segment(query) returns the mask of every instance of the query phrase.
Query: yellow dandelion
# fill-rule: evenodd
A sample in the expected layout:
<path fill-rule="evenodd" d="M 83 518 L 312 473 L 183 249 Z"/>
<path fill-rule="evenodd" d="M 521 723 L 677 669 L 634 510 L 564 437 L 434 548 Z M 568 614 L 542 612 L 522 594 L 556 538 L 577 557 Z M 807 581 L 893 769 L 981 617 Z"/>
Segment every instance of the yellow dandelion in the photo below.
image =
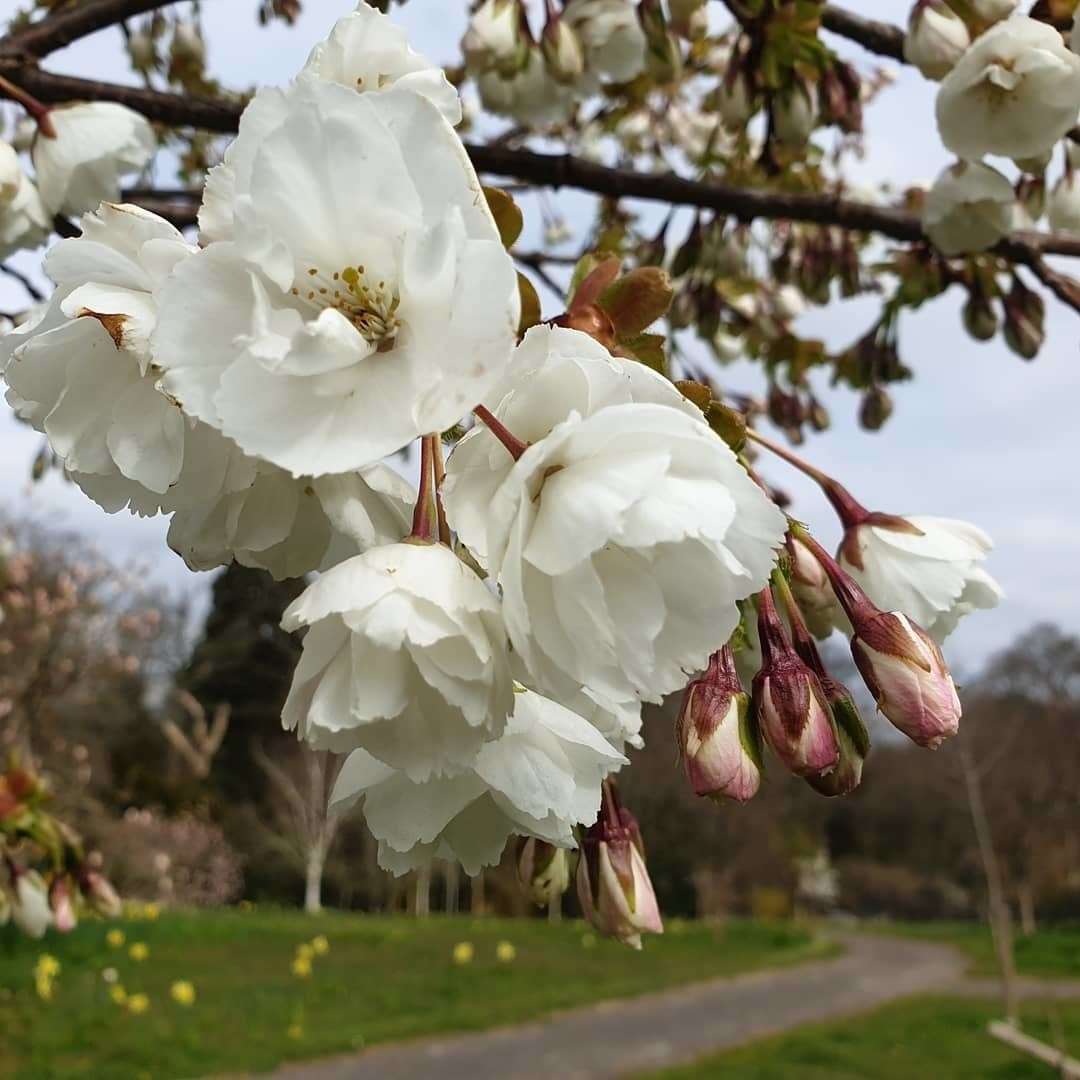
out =
<path fill-rule="evenodd" d="M 53 980 L 50 976 L 38 974 L 35 978 L 35 989 L 38 997 L 43 1001 L 51 1001 L 53 997 Z"/>
<path fill-rule="evenodd" d="M 108 931 L 106 935 L 106 942 L 109 947 L 116 949 L 121 948 L 125 943 L 126 937 L 123 931 L 117 928 Z"/>
<path fill-rule="evenodd" d="M 473 961 L 475 954 L 473 943 L 465 941 L 455 945 L 452 952 L 452 958 L 454 963 L 460 966 L 468 965 Z"/>
<path fill-rule="evenodd" d="M 292 1023 L 287 1029 L 287 1035 L 289 1039 L 298 1040 L 303 1037 L 303 1026 L 297 1023 Z"/>
<path fill-rule="evenodd" d="M 36 973 L 44 977 L 49 978 L 53 977 L 59 974 L 61 967 L 59 961 L 53 956 L 49 954 L 43 954 L 38 957 L 35 969 Z"/>
<path fill-rule="evenodd" d="M 294 959 L 292 963 L 291 968 L 293 975 L 300 978 L 308 978 L 312 973 L 312 965 L 310 957 L 304 956 L 298 954 Z"/>
<path fill-rule="evenodd" d="M 515 946 L 511 942 L 503 940 L 499 942 L 496 947 L 496 959 L 501 963 L 510 963 L 514 961 L 517 954 Z"/>
<path fill-rule="evenodd" d="M 135 942 L 129 947 L 128 954 L 131 959 L 137 962 L 145 961 L 149 956 L 150 951 L 148 946 L 143 942 Z"/>
<path fill-rule="evenodd" d="M 189 1007 L 194 1004 L 196 997 L 196 992 L 192 982 L 185 980 L 179 980 L 172 983 L 170 990 L 170 994 L 173 1000 L 178 1004 L 185 1007 Z"/>
<path fill-rule="evenodd" d="M 310 942 L 313 952 L 318 956 L 326 956 L 330 950 L 330 945 L 326 936 L 322 935 L 318 935 Z"/>
<path fill-rule="evenodd" d="M 316 954 L 316 950 L 311 944 L 304 943 L 297 946 L 296 953 L 297 958 L 301 958 L 309 961 L 313 959 Z"/>
<path fill-rule="evenodd" d="M 134 1015 L 141 1015 L 148 1011 L 151 1002 L 145 993 L 138 993 L 130 995 L 127 999 L 126 1006 L 129 1012 Z"/>
<path fill-rule="evenodd" d="M 240 911 L 246 913 L 253 911 L 256 906 L 249 900 L 244 899 L 239 902 L 237 906 Z"/>
<path fill-rule="evenodd" d="M 155 921 L 159 918 L 161 910 L 160 905 L 153 902 L 149 902 L 144 905 L 142 909 L 142 917 L 148 921 Z"/>
<path fill-rule="evenodd" d="M 117 1005 L 124 1005 L 127 1001 L 127 994 L 125 988 L 121 985 L 114 985 L 110 987 L 109 994 L 111 1001 Z"/>

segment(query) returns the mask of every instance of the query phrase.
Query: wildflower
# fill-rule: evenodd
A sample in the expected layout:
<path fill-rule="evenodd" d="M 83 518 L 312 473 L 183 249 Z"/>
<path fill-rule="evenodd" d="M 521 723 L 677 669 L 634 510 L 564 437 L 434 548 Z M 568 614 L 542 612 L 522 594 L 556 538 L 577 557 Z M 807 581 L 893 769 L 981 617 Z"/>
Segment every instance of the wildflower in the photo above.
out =
<path fill-rule="evenodd" d="M 170 997 L 178 1004 L 187 1008 L 193 1005 L 196 999 L 196 992 L 192 982 L 185 980 L 178 980 L 172 983 L 170 990 Z"/>
<path fill-rule="evenodd" d="M 468 965 L 473 961 L 475 954 L 475 949 L 471 942 L 464 941 L 456 944 L 452 951 L 452 957 L 454 964 L 461 966 Z"/>

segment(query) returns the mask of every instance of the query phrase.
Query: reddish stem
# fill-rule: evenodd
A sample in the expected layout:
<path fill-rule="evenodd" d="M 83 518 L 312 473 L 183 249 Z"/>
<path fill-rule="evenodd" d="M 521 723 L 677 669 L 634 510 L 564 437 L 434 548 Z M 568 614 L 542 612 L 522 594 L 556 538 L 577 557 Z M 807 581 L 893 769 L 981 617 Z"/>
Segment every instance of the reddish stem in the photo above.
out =
<path fill-rule="evenodd" d="M 23 107 L 36 124 L 40 133 L 44 136 L 50 138 L 56 138 L 56 131 L 51 121 L 49 108 L 26 91 L 0 75 L 0 95 L 16 102 Z"/>
<path fill-rule="evenodd" d="M 772 577 L 774 587 L 781 597 L 791 625 L 791 636 L 795 650 L 803 660 L 820 678 L 827 675 L 814 639 L 807 626 L 802 612 L 787 580 L 778 569 Z"/>
<path fill-rule="evenodd" d="M 506 449 L 515 460 L 519 459 L 528 447 L 528 444 L 515 437 L 484 405 L 477 405 L 473 411 L 475 416 L 484 424 Z"/>
<path fill-rule="evenodd" d="M 747 428 L 747 437 L 774 453 L 817 482 L 833 506 L 846 530 L 862 524 L 872 513 L 861 505 L 839 482 L 813 466 L 780 444 L 751 428 Z"/>
<path fill-rule="evenodd" d="M 792 533 L 809 548 L 821 564 L 829 579 L 835 594 L 857 633 L 859 623 L 865 619 L 879 614 L 879 610 L 855 581 L 843 569 L 822 545 L 805 528 L 793 524 Z"/>
<path fill-rule="evenodd" d="M 411 537 L 431 541 L 433 532 L 431 517 L 431 494 L 433 474 L 432 448 L 429 436 L 422 436 L 421 441 L 421 458 L 419 483 L 413 518 Z"/>

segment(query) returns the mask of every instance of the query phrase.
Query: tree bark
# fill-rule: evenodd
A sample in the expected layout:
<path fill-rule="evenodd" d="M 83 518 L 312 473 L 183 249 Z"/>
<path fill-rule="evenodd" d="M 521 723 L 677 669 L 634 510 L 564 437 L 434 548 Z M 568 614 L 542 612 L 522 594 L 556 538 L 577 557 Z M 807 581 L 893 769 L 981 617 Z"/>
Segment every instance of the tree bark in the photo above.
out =
<path fill-rule="evenodd" d="M 430 913 L 430 899 L 431 877 L 430 866 L 425 866 L 415 871 L 414 892 L 414 915 L 418 918 L 427 918 Z"/>

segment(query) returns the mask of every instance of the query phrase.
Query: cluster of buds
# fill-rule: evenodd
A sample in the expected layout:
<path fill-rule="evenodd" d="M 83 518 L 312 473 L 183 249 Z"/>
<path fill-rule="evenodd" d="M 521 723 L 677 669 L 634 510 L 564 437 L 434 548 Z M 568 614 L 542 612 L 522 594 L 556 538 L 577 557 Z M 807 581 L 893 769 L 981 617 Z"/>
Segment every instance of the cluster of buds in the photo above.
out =
<path fill-rule="evenodd" d="M 614 938 L 634 948 L 641 949 L 641 934 L 664 932 L 654 890 L 647 870 L 640 830 L 633 816 L 621 803 L 613 781 L 609 779 L 604 781 L 603 795 L 598 820 L 584 832 L 580 839 L 580 853 L 576 877 L 578 896 L 585 917 L 600 933 Z"/>
<path fill-rule="evenodd" d="M 116 917 L 120 912 L 120 900 L 110 883 L 84 856 L 80 840 L 72 830 L 51 816 L 44 807 L 49 794 L 39 778 L 14 762 L 0 776 L 0 926 L 10 921 L 27 936 L 41 938 L 50 926 L 63 934 L 75 928 L 80 907 L 87 907 L 105 917 Z"/>
<path fill-rule="evenodd" d="M 848 231 L 812 226 L 786 225 L 779 230 L 782 240 L 779 251 L 772 261 L 772 272 L 777 281 L 796 285 L 805 296 L 816 303 L 828 303 L 834 283 L 845 298 L 856 295 L 864 290 L 858 249 L 855 240 Z"/>

